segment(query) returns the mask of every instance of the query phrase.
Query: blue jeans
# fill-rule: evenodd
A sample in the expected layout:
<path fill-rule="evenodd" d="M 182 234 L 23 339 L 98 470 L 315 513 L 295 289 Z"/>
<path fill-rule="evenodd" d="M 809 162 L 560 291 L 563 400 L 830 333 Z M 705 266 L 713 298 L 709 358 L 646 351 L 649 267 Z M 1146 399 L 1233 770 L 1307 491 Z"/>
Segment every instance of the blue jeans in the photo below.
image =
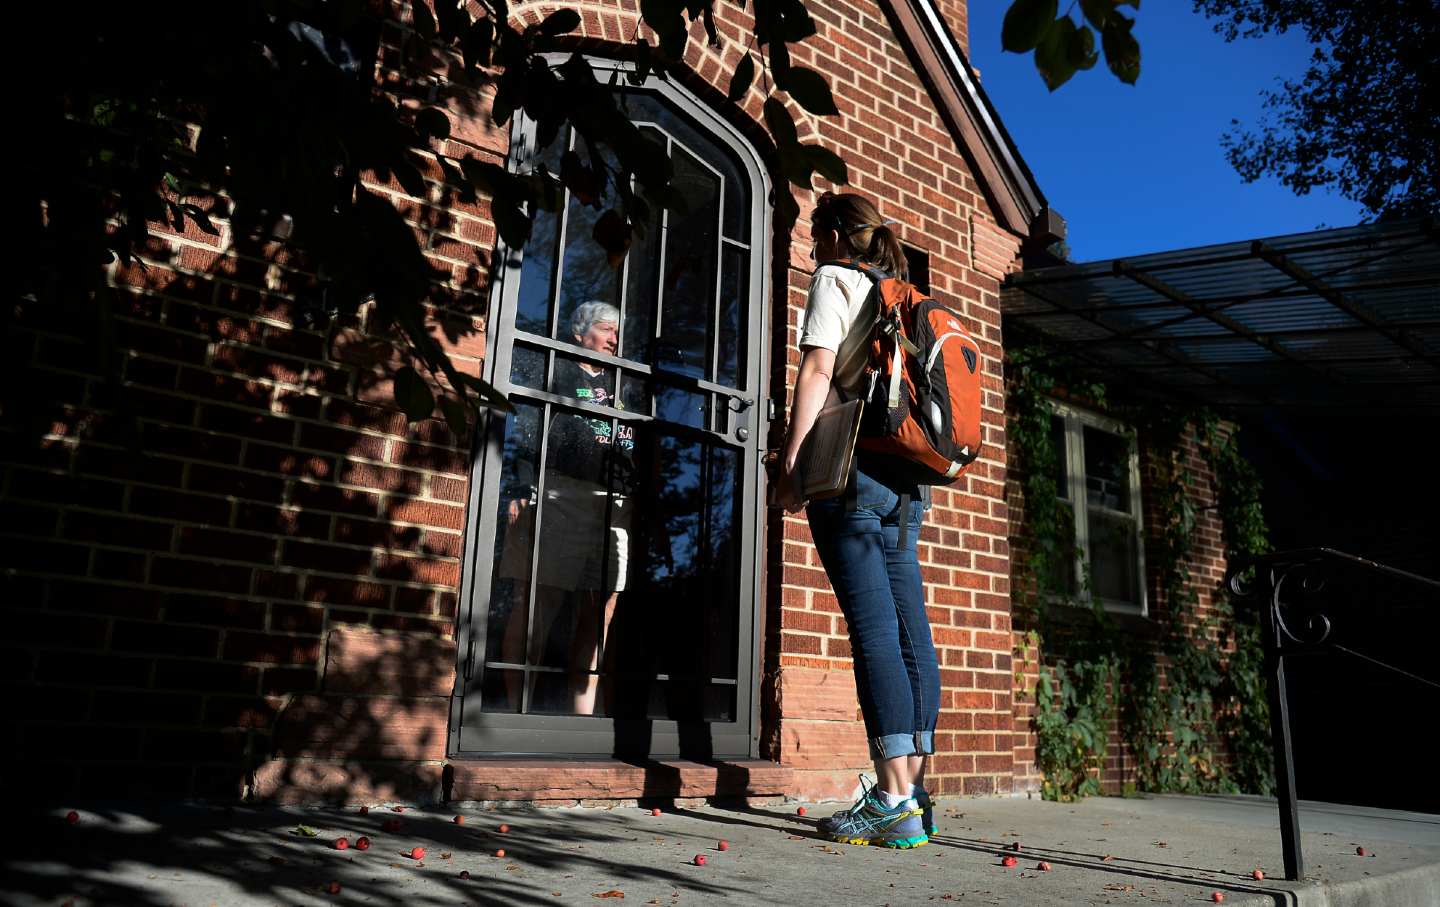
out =
<path fill-rule="evenodd" d="M 933 737 L 939 711 L 940 678 L 926 610 L 915 544 L 924 514 L 920 488 L 866 474 L 863 462 L 858 473 L 853 510 L 844 495 L 810 503 L 807 510 L 812 536 L 848 625 L 858 694 L 873 759 L 933 753 Z M 902 514 L 900 494 L 909 492 L 912 501 Z M 899 544 L 902 520 L 905 526 L 904 545 Z"/>

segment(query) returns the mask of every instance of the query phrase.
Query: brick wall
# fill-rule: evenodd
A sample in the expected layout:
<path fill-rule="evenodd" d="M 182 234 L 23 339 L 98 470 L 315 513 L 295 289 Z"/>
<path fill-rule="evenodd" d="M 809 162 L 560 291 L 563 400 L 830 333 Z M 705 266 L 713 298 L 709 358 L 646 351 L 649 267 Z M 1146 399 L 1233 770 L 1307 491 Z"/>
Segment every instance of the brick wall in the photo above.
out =
<path fill-rule="evenodd" d="M 1194 427 L 1188 426 L 1178 452 L 1187 479 L 1186 494 L 1196 512 L 1191 555 L 1186 563 L 1197 599 L 1196 621 L 1213 614 L 1214 602 L 1221 589 L 1227 565 L 1222 523 L 1218 516 L 1216 478 L 1204 452 L 1194 439 Z M 1035 764 L 1036 736 L 1032 730 L 1039 663 L 1053 664 L 1067 637 L 1092 630 L 1088 614 L 1080 614 L 1073 621 L 1058 620 L 1048 644 L 1043 639 L 1038 649 L 1030 645 L 1025 635 L 1036 626 L 1023 612 L 1017 615 L 1014 631 L 1016 690 L 1014 701 L 1014 758 L 1016 790 L 1039 792 L 1042 778 Z M 1154 490 L 1160 465 L 1157 459 L 1161 455 L 1142 431 L 1138 438 L 1141 478 L 1142 512 L 1145 518 L 1148 619 L 1121 619 L 1118 627 L 1155 652 L 1162 682 L 1167 658 L 1159 649 L 1161 625 L 1168 621 L 1171 604 L 1162 592 L 1156 550 L 1161 531 L 1155 511 L 1144 503 Z M 1136 781 L 1134 758 L 1124 743 L 1117 718 L 1109 723 L 1107 758 L 1100 778 L 1106 794 L 1120 794 L 1126 784 Z M 1006 481 L 1006 495 L 1012 519 L 1011 545 L 1018 561 L 1025 555 L 1024 523 L 1023 464 L 1015 464 Z M 1217 751 L 1223 761 L 1230 758 L 1216 739 Z"/>
<path fill-rule="evenodd" d="M 6 418 L 0 455 L 0 562 L 10 630 L 4 644 L 5 694 L 23 707 L 6 729 L 6 752 L 31 790 L 123 796 L 423 797 L 435 788 L 444 753 L 468 475 L 467 442 L 433 420 L 409 426 L 388 400 L 392 341 L 361 317 L 328 325 L 306 266 L 273 237 L 238 237 L 219 219 L 220 237 L 150 225 L 157 235 L 138 265 L 113 269 L 117 388 L 93 364 L 94 332 L 81 320 L 23 305 L 4 353 L 36 391 L 28 422 Z M 878 6 L 868 0 L 831 0 L 810 5 L 820 30 L 792 58 L 829 76 L 842 117 L 817 121 L 795 108 L 803 140 L 822 139 L 846 157 L 855 189 L 878 199 L 907 242 L 930 253 L 934 294 L 964 313 L 984 351 L 987 450 L 964 479 L 939 493 L 919 543 L 929 606 L 942 661 L 943 709 L 930 787 L 941 793 L 992 794 L 1012 789 L 1011 628 L 998 280 L 1013 264 L 1018 243 L 994 225 L 981 192 Z M 794 770 L 791 794 L 847 795 L 866 759 L 845 628 L 801 518 L 770 516 L 765 753 Z M 445 194 L 435 171 L 425 199 L 408 198 L 397 183 L 366 182 L 391 200 L 420 237 L 434 271 L 432 323 L 463 369 L 478 373 L 484 352 L 486 290 L 495 234 L 486 203 L 468 204 Z M 808 194 L 800 193 L 802 217 L 790 237 L 775 237 L 774 378 L 792 384 L 798 360 L 795 329 L 809 279 Z M 438 53 L 432 62 L 455 128 L 444 151 L 501 162 L 509 139 L 481 116 L 490 96 L 443 78 L 449 61 Z M 723 93 L 751 22 L 733 3 L 716 5 L 724 49 L 689 43 L 684 83 L 711 101 Z M 581 4 L 583 46 L 598 53 L 620 47 L 635 33 L 634 5 Z M 764 148 L 758 84 L 742 105 L 746 131 Z M 953 0 L 942 6 L 963 41 L 964 4 Z M 403 23 L 388 30 L 382 59 L 393 64 Z M 516 20 L 538 21 L 552 6 L 514 7 Z"/>

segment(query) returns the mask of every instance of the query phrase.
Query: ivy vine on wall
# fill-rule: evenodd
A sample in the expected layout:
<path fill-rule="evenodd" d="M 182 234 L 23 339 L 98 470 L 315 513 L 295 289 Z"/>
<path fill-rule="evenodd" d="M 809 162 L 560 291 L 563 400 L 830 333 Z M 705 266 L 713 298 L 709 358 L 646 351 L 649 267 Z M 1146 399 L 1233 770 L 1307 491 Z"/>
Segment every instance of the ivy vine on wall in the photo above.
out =
<path fill-rule="evenodd" d="M 1238 613 L 1222 585 L 1212 590 L 1210 609 L 1200 609 L 1200 581 L 1190 571 L 1196 521 L 1195 478 L 1187 470 L 1182 452 L 1188 440 L 1204 451 L 1214 476 L 1227 558 L 1267 551 L 1258 476 L 1236 447 L 1236 432 L 1208 410 L 1110 400 L 1103 385 L 1066 372 L 1042 345 L 1016 344 L 1009 352 L 1007 442 L 1023 493 L 1022 537 L 1014 552 L 1016 625 L 1031 627 L 1016 650 L 1016 675 L 1021 694 L 1034 693 L 1037 767 L 1046 799 L 1069 800 L 1099 793 L 1113 726 L 1134 762 L 1137 789 L 1155 792 L 1274 792 L 1268 718 L 1257 617 L 1253 610 Z M 1057 460 L 1050 429 L 1051 401 L 1059 393 L 1114 413 L 1135 430 L 1146 451 L 1145 512 L 1150 531 L 1146 562 L 1160 595 L 1144 634 L 1122 627 L 1099 604 L 1085 606 L 1089 570 L 1074 542 L 1073 516 L 1056 488 Z M 1069 564 L 1079 564 L 1077 595 L 1057 593 Z M 1022 688 L 1031 671 L 1038 678 L 1033 691 Z M 1229 760 L 1216 751 L 1222 740 Z"/>

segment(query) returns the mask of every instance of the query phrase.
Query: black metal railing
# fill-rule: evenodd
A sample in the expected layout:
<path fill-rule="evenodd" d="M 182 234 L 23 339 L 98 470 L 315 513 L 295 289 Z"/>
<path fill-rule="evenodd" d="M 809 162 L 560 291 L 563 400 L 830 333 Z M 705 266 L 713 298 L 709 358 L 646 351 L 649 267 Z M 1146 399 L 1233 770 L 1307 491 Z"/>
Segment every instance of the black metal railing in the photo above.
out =
<path fill-rule="evenodd" d="M 1440 601 L 1440 582 L 1328 548 L 1308 548 L 1262 555 L 1234 562 L 1226 578 L 1232 592 L 1241 599 L 1254 600 L 1260 609 L 1265 671 L 1268 684 L 1271 728 L 1286 879 L 1297 881 L 1304 876 L 1284 662 L 1288 656 L 1326 651 L 1347 655 L 1429 686 L 1440 688 L 1440 683 L 1332 641 L 1332 620 L 1312 603 L 1336 569 L 1359 570 L 1370 575 L 1415 584 Z M 1375 602 L 1355 603 L 1373 606 Z"/>

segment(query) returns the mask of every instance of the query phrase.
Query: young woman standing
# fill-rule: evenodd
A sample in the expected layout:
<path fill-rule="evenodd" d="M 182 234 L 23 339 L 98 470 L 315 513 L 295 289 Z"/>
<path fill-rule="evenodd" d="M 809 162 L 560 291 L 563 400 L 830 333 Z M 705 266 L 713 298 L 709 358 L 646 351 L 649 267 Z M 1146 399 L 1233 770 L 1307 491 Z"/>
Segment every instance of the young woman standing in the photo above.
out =
<path fill-rule="evenodd" d="M 877 779 L 852 807 L 819 822 L 820 831 L 839 842 L 907 848 L 925 844 L 934 828 L 930 799 L 922 786 L 925 756 L 931 753 L 939 706 L 939 671 L 924 602 L 924 593 L 915 545 L 928 499 L 927 490 L 888 475 L 883 460 L 858 449 L 855 487 L 838 497 L 811 502 L 806 509 L 812 536 L 849 628 L 857 689 Z M 869 345 L 875 312 L 871 279 L 857 269 L 824 263 L 842 259 L 860 260 L 902 278 L 907 270 L 900 242 L 872 202 L 858 195 L 825 193 L 818 199 L 812 222 L 815 260 L 820 263 L 811 284 L 800 342 L 802 357 L 784 454 L 779 500 L 791 512 L 801 508 L 790 479 L 801 446 L 832 391 L 851 399 L 863 393 L 867 375 Z"/>

